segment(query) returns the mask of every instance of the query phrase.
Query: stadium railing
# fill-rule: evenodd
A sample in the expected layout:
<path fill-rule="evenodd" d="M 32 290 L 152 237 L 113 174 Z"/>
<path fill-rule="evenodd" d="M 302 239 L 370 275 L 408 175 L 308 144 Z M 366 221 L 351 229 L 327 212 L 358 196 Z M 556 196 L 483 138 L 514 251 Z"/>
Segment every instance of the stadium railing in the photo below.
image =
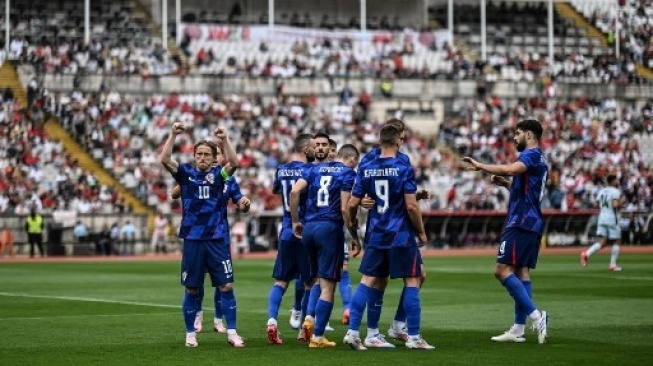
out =
<path fill-rule="evenodd" d="M 497 244 L 505 222 L 506 212 L 488 210 L 466 211 L 440 211 L 424 211 L 423 217 L 426 230 L 430 240 L 429 247 L 445 248 L 489 246 Z M 596 239 L 595 234 L 598 210 L 577 210 L 565 212 L 558 210 L 544 210 L 545 225 L 542 245 L 551 246 L 569 246 L 590 244 Z M 135 249 L 136 254 L 148 252 L 150 239 L 147 230 L 147 216 L 134 214 L 102 214 L 80 215 L 76 217 L 86 225 L 91 235 L 97 236 L 105 224 L 119 223 L 121 227 L 124 222 L 129 220 L 136 226 Z M 249 234 L 256 246 L 252 251 L 275 250 L 278 244 L 277 231 L 282 218 L 281 214 L 274 212 L 263 212 L 253 218 L 258 221 L 258 231 Z M 80 243 L 75 240 L 72 234 L 72 226 L 64 225 L 61 239 L 65 252 L 56 254 L 63 255 L 93 254 L 93 243 L 87 241 Z M 10 216 L 4 215 L 3 220 L 9 228 L 13 230 L 16 247 L 26 247 L 27 237 L 24 230 L 24 216 Z M 653 212 L 634 212 L 633 214 L 645 219 L 644 231 L 638 238 L 638 244 L 653 244 Z M 50 226 L 43 237 L 47 252 L 52 253 L 52 248 L 48 248 Z M 179 223 L 182 215 L 171 215 L 172 223 Z M 52 215 L 44 215 L 46 225 L 52 223 Z M 27 254 L 27 247 L 18 251 Z M 631 215 L 630 211 L 621 215 Z M 174 238 L 169 243 L 175 243 Z"/>
<path fill-rule="evenodd" d="M 94 254 L 99 235 L 105 225 L 110 228 L 113 223 L 117 223 L 120 230 L 126 221 L 130 221 L 136 228 L 136 232 L 134 240 L 135 253 L 145 252 L 149 246 L 150 239 L 148 229 L 148 215 L 128 213 L 116 214 L 76 214 L 72 220 L 58 221 L 54 219 L 52 214 L 43 214 L 45 228 L 43 234 L 44 251 L 52 255 Z M 27 253 L 27 234 L 24 229 L 26 216 L 4 214 L 1 221 L 12 231 L 18 254 Z M 78 219 L 88 228 L 89 236 L 83 240 L 77 241 L 73 235 L 73 227 Z"/>
<path fill-rule="evenodd" d="M 171 93 L 202 93 L 208 90 L 219 90 L 225 93 L 274 95 L 280 82 L 284 82 L 284 94 L 295 95 L 319 94 L 332 95 L 334 90 L 340 90 L 347 85 L 354 91 L 366 90 L 376 93 L 380 90 L 380 80 L 371 78 L 337 77 L 333 78 L 333 87 L 326 88 L 328 78 L 253 78 L 245 76 L 189 75 L 184 77 L 174 76 L 158 76 L 143 80 L 138 77 L 130 77 L 91 75 L 79 79 L 79 89 L 83 91 L 98 91 L 102 87 L 122 93 L 166 94 Z M 473 80 L 435 80 L 399 79 L 393 81 L 393 96 L 400 97 L 442 98 L 461 97 L 477 97 L 477 82 Z M 617 98 L 639 100 L 645 95 L 653 95 L 653 84 L 628 84 L 562 83 L 556 85 L 556 98 Z M 527 98 L 542 97 L 542 92 L 536 82 L 525 82 L 500 81 L 487 84 L 487 93 L 503 98 Z M 44 86 L 51 92 L 68 92 L 75 89 L 74 82 L 75 77 L 70 75 L 43 75 Z M 26 84 L 33 75 L 21 68 L 21 80 Z"/>

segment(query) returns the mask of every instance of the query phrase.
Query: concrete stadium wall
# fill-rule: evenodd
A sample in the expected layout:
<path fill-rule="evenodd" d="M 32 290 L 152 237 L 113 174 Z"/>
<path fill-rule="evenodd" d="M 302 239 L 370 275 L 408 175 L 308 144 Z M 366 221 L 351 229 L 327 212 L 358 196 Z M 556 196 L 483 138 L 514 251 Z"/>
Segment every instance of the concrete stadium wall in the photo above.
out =
<path fill-rule="evenodd" d="M 380 81 L 372 78 L 355 79 L 337 78 L 333 79 L 333 85 L 325 78 L 294 78 L 284 79 L 272 78 L 222 77 L 213 75 L 167 76 L 153 77 L 144 81 L 138 76 L 112 76 L 90 75 L 80 79 L 80 88 L 84 91 L 98 91 L 103 82 L 106 88 L 123 93 L 169 93 L 174 92 L 191 93 L 208 92 L 274 95 L 278 84 L 283 81 L 285 88 L 285 93 L 299 95 L 306 94 L 335 95 L 347 84 L 356 93 L 366 90 L 375 96 L 380 96 Z M 472 80 L 453 81 L 441 80 L 402 79 L 394 81 L 393 93 L 396 98 L 468 98 L 476 96 L 476 82 Z M 646 100 L 653 94 L 653 84 L 641 85 L 597 84 L 583 83 L 558 83 L 556 98 L 616 98 L 632 100 Z M 487 85 L 487 94 L 495 94 L 502 98 L 522 98 L 537 97 L 542 95 L 535 82 L 514 82 L 501 81 Z M 73 76 L 48 74 L 43 77 L 44 85 L 52 92 L 67 92 L 73 89 Z M 20 67 L 21 81 L 26 84 L 34 74 L 27 68 Z"/>

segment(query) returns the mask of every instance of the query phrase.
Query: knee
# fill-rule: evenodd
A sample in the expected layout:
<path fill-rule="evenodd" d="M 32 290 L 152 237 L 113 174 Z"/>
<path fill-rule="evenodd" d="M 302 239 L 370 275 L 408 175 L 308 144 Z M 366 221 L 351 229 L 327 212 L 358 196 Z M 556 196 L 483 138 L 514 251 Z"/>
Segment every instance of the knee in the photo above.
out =
<path fill-rule="evenodd" d="M 185 290 L 188 294 L 193 295 L 198 295 L 199 293 L 199 288 L 193 287 L 186 287 Z"/>
<path fill-rule="evenodd" d="M 288 286 L 288 282 L 280 281 L 275 281 L 274 285 L 280 287 L 285 291 L 286 290 Z"/>
<path fill-rule="evenodd" d="M 233 290 L 233 286 L 232 283 L 225 283 L 227 284 L 219 285 L 218 288 L 221 292 L 226 292 L 231 291 Z"/>
<path fill-rule="evenodd" d="M 364 278 L 361 282 L 365 284 L 367 286 L 376 290 L 384 291 L 387 286 L 388 282 L 388 278 L 384 278 L 370 277 L 364 276 Z"/>
<path fill-rule="evenodd" d="M 500 281 L 501 281 L 509 276 L 513 273 L 512 269 L 508 266 L 500 264 L 496 264 L 498 265 L 495 268 L 495 277 Z"/>

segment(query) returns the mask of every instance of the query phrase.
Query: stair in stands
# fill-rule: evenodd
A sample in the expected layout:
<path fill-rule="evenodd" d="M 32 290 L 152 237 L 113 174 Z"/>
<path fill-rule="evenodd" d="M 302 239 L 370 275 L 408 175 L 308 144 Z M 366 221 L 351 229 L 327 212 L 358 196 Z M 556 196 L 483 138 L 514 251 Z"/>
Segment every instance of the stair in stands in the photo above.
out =
<path fill-rule="evenodd" d="M 21 102 L 21 106 L 26 107 L 27 105 L 27 97 L 25 89 L 24 89 L 17 72 L 10 61 L 5 61 L 0 68 L 0 88 L 3 90 L 8 87 L 13 91 L 15 99 Z"/>
<path fill-rule="evenodd" d="M 47 135 L 52 139 L 61 141 L 63 146 L 67 152 L 76 157 L 81 167 L 93 173 L 101 184 L 113 187 L 124 197 L 126 204 L 132 207 L 134 212 L 139 213 L 154 213 L 130 191 L 122 185 L 109 173 L 102 168 L 63 128 L 54 117 L 45 123 L 44 128 Z M 0 89 L 10 87 L 14 93 L 14 97 L 24 106 L 27 106 L 27 95 L 15 67 L 11 61 L 5 61 L 0 69 Z"/>
<path fill-rule="evenodd" d="M 555 9 L 558 15 L 563 18 L 574 21 L 576 27 L 585 29 L 589 38 L 599 38 L 603 46 L 608 47 L 608 42 L 607 35 L 602 32 L 601 30 L 596 27 L 570 4 L 565 2 L 555 2 Z M 653 70 L 643 65 L 636 65 L 636 68 L 638 75 L 648 78 L 653 78 Z"/>
<path fill-rule="evenodd" d="M 478 55 L 473 51 L 471 49 L 466 43 L 461 41 L 459 37 L 454 37 L 454 47 L 462 52 L 465 58 L 473 65 L 478 59 Z M 428 17 L 428 22 L 429 28 L 436 30 L 437 29 L 445 29 L 445 27 L 435 18 L 434 14 L 429 12 Z"/>
<path fill-rule="evenodd" d="M 161 27 L 154 21 L 153 16 L 150 11 L 149 12 L 140 0 L 130 0 L 133 5 L 133 15 L 140 20 L 144 21 L 151 36 L 160 40 L 162 39 L 161 34 Z M 181 61 L 183 69 L 189 66 L 189 61 L 185 54 L 179 49 L 175 38 L 168 37 L 167 48 L 170 55 L 177 55 Z"/>
<path fill-rule="evenodd" d="M 101 184 L 109 186 L 113 188 L 122 195 L 127 205 L 136 213 L 147 213 L 151 214 L 154 212 L 149 208 L 128 189 L 121 184 L 116 178 L 102 167 L 86 151 L 61 125 L 56 118 L 52 117 L 45 123 L 44 128 L 47 135 L 52 139 L 61 141 L 64 148 L 69 154 L 75 157 L 82 168 L 93 173 Z"/>

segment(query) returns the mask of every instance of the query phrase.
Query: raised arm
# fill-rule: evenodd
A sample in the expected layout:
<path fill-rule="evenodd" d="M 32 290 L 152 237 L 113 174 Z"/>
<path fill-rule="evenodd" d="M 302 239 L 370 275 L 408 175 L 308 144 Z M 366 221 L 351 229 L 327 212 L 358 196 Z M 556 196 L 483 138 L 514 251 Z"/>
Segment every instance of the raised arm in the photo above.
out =
<path fill-rule="evenodd" d="M 214 135 L 222 141 L 222 145 L 223 151 L 228 162 L 224 167 L 224 169 L 229 176 L 232 176 L 239 167 L 239 161 L 237 155 L 228 135 L 227 131 L 225 127 L 217 127 L 214 131 Z"/>
<path fill-rule="evenodd" d="M 159 158 L 160 163 L 172 174 L 176 174 L 179 167 L 179 163 L 172 158 L 172 152 L 175 140 L 177 135 L 183 132 L 185 128 L 181 122 L 175 122 L 172 126 L 170 135 L 164 144 L 161 152 Z"/>

